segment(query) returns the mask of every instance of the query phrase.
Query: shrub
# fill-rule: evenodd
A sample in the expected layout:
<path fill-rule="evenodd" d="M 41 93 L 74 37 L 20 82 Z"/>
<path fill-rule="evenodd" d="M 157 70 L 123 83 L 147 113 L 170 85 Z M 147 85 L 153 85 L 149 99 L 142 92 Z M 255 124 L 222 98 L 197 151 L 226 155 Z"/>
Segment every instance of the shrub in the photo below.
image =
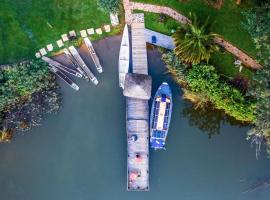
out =
<path fill-rule="evenodd" d="M 194 92 L 201 93 L 207 96 L 213 105 L 218 109 L 224 110 L 225 113 L 231 116 L 240 121 L 249 122 L 253 122 L 255 117 L 254 116 L 255 105 L 244 97 L 244 95 L 238 90 L 225 82 L 221 81 L 219 76 L 216 72 L 213 66 L 203 65 L 194 65 L 188 73 L 186 77 L 189 89 Z"/>
<path fill-rule="evenodd" d="M 98 5 L 100 9 L 106 12 L 108 12 L 117 13 L 119 10 L 120 0 L 98 0 Z"/>

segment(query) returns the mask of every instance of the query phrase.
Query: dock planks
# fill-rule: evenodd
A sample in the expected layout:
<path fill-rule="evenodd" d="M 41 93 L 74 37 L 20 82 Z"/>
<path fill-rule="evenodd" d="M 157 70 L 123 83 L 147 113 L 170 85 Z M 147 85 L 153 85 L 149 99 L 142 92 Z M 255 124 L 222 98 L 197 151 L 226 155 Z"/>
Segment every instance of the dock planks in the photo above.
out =
<path fill-rule="evenodd" d="M 148 100 L 140 99 L 140 95 L 136 98 L 126 96 L 126 109 L 127 143 L 127 191 L 149 191 L 149 109 Z M 148 70 L 147 57 L 145 36 L 144 27 L 144 18 L 143 14 L 133 14 L 133 21 L 131 25 L 132 47 L 132 55 L 133 73 L 139 74 L 143 74 L 148 75 Z M 136 140 L 133 139 L 136 137 Z"/>

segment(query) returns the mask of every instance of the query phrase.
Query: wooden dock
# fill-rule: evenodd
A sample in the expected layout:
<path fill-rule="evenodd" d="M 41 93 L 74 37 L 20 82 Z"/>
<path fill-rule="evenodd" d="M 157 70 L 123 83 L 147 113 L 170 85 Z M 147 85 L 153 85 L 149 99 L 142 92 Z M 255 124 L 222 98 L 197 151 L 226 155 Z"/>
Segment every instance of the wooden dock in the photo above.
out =
<path fill-rule="evenodd" d="M 126 120 L 127 142 L 127 191 L 149 191 L 149 110 L 148 101 L 151 96 L 151 78 L 148 74 L 146 44 L 144 36 L 144 14 L 133 14 L 133 21 L 131 25 L 132 45 L 132 53 L 133 73 L 126 75 L 124 91 L 123 92 L 126 97 Z"/>

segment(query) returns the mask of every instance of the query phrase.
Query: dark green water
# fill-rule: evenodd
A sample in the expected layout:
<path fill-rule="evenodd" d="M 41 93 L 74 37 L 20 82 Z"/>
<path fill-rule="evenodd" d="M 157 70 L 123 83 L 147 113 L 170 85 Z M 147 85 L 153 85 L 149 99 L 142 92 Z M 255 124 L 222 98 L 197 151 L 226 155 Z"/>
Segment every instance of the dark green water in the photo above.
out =
<path fill-rule="evenodd" d="M 97 87 L 81 80 L 75 80 L 80 86 L 80 91 L 76 92 L 62 84 L 63 99 L 63 109 L 58 114 L 48 116 L 41 126 L 34 129 L 15 139 L 11 144 L 0 144 L 1 159 L 0 164 L 0 200 L 128 200 L 139 199 L 160 200 L 268 200 L 270 196 L 270 189 L 265 189 L 246 194 L 242 193 L 245 189 L 258 181 L 270 177 L 270 160 L 263 156 L 257 161 L 253 150 L 245 139 L 246 128 L 221 124 L 220 134 L 209 139 L 207 134 L 190 124 L 190 119 L 180 113 L 188 107 L 182 99 L 179 87 L 164 73 L 165 69 L 156 50 L 149 50 L 148 55 L 150 70 L 153 80 L 153 89 L 156 90 L 159 84 L 166 79 L 172 87 L 174 98 L 174 109 L 172 122 L 167 143 L 167 150 L 151 152 L 150 159 L 150 192 L 143 192 L 139 193 L 126 191 L 126 144 L 125 121 L 125 100 L 118 85 L 117 62 L 120 37 L 113 37 L 95 43 L 96 49 L 104 66 L 104 73 L 98 76 L 100 83 Z"/>

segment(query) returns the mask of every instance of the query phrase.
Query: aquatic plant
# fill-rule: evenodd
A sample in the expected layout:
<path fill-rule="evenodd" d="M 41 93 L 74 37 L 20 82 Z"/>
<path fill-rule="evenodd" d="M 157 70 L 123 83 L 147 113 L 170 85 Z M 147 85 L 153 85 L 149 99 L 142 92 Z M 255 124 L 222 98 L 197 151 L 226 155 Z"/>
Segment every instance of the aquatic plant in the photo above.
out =
<path fill-rule="evenodd" d="M 61 104 L 61 100 L 56 81 L 55 76 L 49 72 L 46 63 L 39 61 L 31 61 L 23 63 L 11 65 L 0 70 L 0 84 L 1 82 L 0 91 L 0 128 L 5 128 L 8 130 L 26 130 L 33 126 L 39 125 L 43 115 L 46 113 L 50 113 L 58 110 Z"/>
<path fill-rule="evenodd" d="M 9 142 L 10 141 L 12 137 L 12 132 L 14 132 L 10 129 L 8 129 L 4 127 L 1 131 L 0 129 L 0 142 Z"/>

